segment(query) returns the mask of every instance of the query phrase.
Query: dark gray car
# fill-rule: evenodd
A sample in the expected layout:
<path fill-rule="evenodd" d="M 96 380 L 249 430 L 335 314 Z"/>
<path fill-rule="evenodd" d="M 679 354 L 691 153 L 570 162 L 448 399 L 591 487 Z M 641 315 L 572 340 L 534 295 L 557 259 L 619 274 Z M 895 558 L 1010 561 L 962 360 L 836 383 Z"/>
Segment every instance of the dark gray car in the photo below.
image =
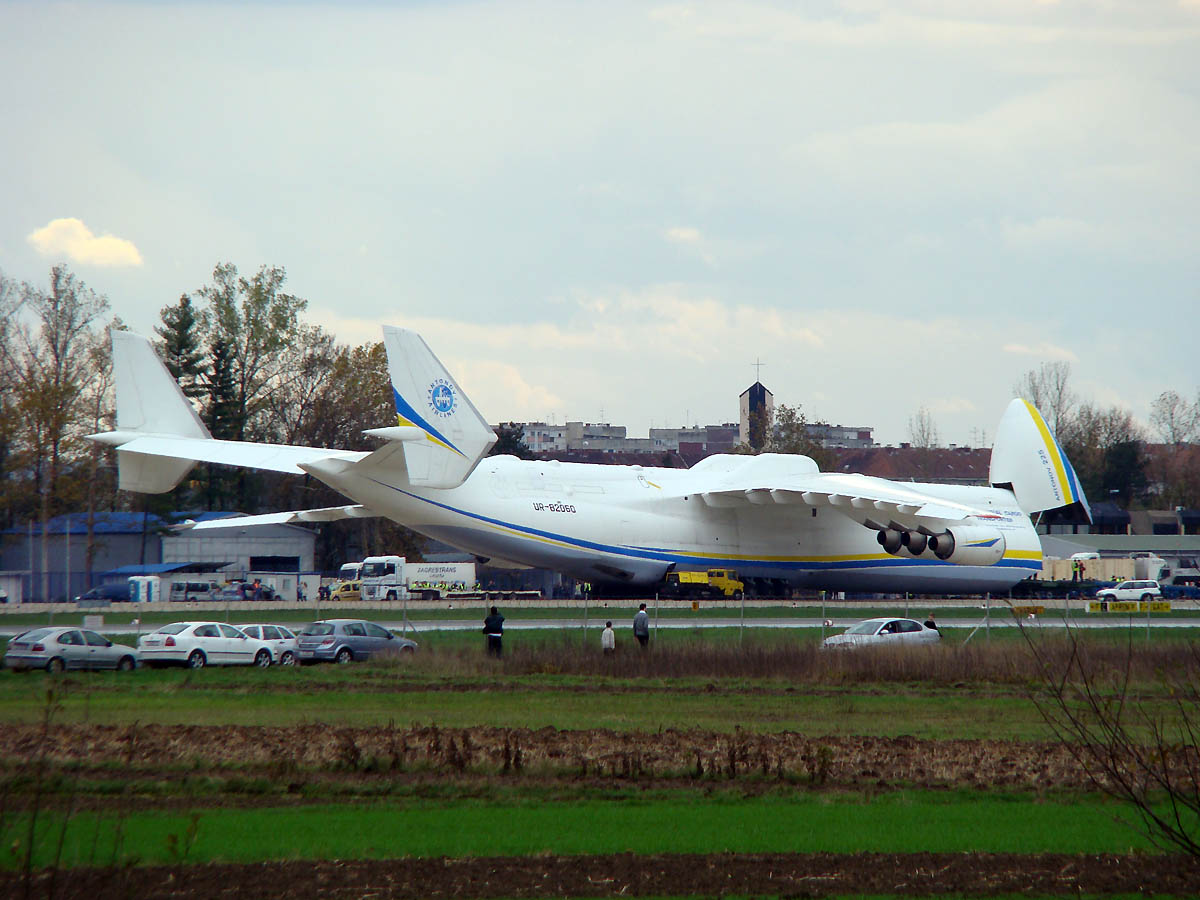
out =
<path fill-rule="evenodd" d="M 15 670 L 38 668 L 54 673 L 70 669 L 116 669 L 131 672 L 138 664 L 138 651 L 130 646 L 117 644 L 92 631 L 71 627 L 36 628 L 10 640 L 4 656 L 4 665 Z"/>
<path fill-rule="evenodd" d="M 397 636 L 380 625 L 369 621 L 353 619 L 334 619 L 314 622 L 306 626 L 297 636 L 297 657 L 302 662 L 332 661 L 344 663 L 392 653 L 410 653 L 416 651 L 417 645 L 414 641 Z"/>

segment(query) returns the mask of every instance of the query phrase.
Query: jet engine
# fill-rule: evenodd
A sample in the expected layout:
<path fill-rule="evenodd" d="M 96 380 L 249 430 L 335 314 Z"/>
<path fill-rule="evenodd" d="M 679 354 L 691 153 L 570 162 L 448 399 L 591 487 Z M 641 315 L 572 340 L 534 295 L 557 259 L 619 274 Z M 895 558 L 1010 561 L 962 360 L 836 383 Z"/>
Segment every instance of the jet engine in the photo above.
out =
<path fill-rule="evenodd" d="M 924 533 L 914 530 L 907 530 L 893 522 L 888 526 L 878 526 L 877 540 L 881 547 L 889 554 L 906 557 L 919 557 L 926 550 L 928 539 Z M 876 523 L 868 523 L 868 527 L 873 527 Z"/>
<path fill-rule="evenodd" d="M 877 540 L 884 550 L 890 554 L 896 554 L 902 546 L 903 542 L 903 533 L 894 529 L 886 528 L 877 531 Z"/>
<path fill-rule="evenodd" d="M 928 547 L 938 559 L 961 565 L 992 565 L 1002 559 L 1006 550 L 1005 538 L 1001 532 L 993 528 L 978 526 L 962 526 L 950 529 L 940 534 L 928 538 Z"/>

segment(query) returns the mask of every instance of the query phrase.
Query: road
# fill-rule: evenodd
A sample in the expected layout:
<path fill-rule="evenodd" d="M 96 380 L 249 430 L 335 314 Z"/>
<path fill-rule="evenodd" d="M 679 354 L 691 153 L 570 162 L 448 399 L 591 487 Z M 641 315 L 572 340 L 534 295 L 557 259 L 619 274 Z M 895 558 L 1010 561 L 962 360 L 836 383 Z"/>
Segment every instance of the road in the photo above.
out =
<path fill-rule="evenodd" d="M 938 616 L 938 624 L 944 628 L 972 628 L 988 625 L 993 628 L 1013 628 L 1019 623 L 1011 616 L 999 613 L 987 619 L 978 611 L 972 616 Z M 695 619 L 662 618 L 656 627 L 666 630 L 677 630 L 738 627 L 739 621 L 736 616 L 706 616 Z M 584 624 L 583 617 L 573 618 L 508 618 L 505 631 L 559 629 L 581 629 Z M 822 618 L 809 616 L 789 617 L 749 617 L 744 625 L 748 628 L 821 628 Z M 1070 626 L 1080 628 L 1146 628 L 1146 617 L 1118 619 L 1110 617 L 1089 618 L 1085 612 L 1070 616 Z M 456 619 L 423 619 L 409 622 L 409 630 L 418 632 L 443 630 L 460 631 L 478 631 L 481 627 L 480 621 Z M 1200 627 L 1199 619 L 1167 616 L 1150 619 L 1150 626 L 1156 628 Z M 153 629 L 152 625 L 106 624 L 98 631 L 117 635 L 147 633 Z M 1021 625 L 1040 628 L 1062 628 L 1066 624 L 1061 616 L 1051 613 L 1032 620 L 1022 620 Z M 858 617 L 834 615 L 828 633 L 838 633 L 858 621 Z M 375 619 L 380 624 L 399 633 L 404 627 L 403 621 L 390 616 Z M 30 626 L 1 625 L 0 636 L 10 637 L 28 630 Z M 587 621 L 588 629 L 601 630 L 604 619 L 590 616 Z M 620 629 L 629 629 L 630 621 L 623 619 L 615 624 Z M 272 621 L 273 617 L 265 610 L 262 621 Z M 197 620 L 207 620 L 202 616 L 197 616 Z"/>

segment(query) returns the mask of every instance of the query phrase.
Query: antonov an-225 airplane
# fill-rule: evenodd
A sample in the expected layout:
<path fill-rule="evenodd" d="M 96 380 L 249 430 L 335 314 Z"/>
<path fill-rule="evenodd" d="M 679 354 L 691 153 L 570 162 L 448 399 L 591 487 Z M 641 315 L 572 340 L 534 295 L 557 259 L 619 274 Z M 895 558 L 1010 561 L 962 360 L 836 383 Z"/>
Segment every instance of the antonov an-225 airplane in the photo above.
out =
<path fill-rule="evenodd" d="M 1029 514 L 1077 504 L 1087 513 L 1087 503 L 1074 471 L 1038 411 L 1024 400 L 1012 400 L 999 424 L 990 467 L 990 487 L 898 482 L 856 474 L 822 473 L 812 459 L 795 454 L 713 455 L 687 470 L 485 457 L 497 436 L 419 335 L 399 328 L 383 327 L 398 424 L 367 431 L 383 444 L 371 452 L 214 440 L 146 339 L 128 332 L 112 332 L 117 402 L 117 429 L 91 438 L 117 448 L 120 488 L 149 494 L 171 491 L 198 461 L 311 475 L 354 501 L 351 505 L 245 517 L 195 525 L 195 529 L 384 516 L 498 565 L 545 567 L 582 579 L 651 586 L 670 571 L 731 567 L 743 576 L 782 579 L 801 587 L 862 591 L 980 592 L 1005 590 L 1041 569 L 1041 548 Z"/>

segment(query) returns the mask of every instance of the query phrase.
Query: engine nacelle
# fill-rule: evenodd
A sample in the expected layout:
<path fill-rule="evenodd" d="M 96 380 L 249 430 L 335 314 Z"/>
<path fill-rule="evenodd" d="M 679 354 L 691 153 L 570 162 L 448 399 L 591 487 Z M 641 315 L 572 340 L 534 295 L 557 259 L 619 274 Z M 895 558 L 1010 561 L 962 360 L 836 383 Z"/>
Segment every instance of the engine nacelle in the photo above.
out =
<path fill-rule="evenodd" d="M 906 531 L 902 533 L 902 545 L 914 556 L 919 556 L 926 550 L 928 539 L 926 535 L 917 531 Z"/>
<path fill-rule="evenodd" d="M 902 532 L 892 529 L 884 529 L 877 532 L 877 540 L 881 547 L 889 554 L 895 554 L 902 548 Z"/>
<path fill-rule="evenodd" d="M 961 565 L 992 565 L 1001 560 L 1006 552 L 1006 542 L 1002 533 L 994 528 L 979 526 L 963 526 L 950 529 L 941 534 L 928 538 L 928 548 L 941 560 Z"/>

